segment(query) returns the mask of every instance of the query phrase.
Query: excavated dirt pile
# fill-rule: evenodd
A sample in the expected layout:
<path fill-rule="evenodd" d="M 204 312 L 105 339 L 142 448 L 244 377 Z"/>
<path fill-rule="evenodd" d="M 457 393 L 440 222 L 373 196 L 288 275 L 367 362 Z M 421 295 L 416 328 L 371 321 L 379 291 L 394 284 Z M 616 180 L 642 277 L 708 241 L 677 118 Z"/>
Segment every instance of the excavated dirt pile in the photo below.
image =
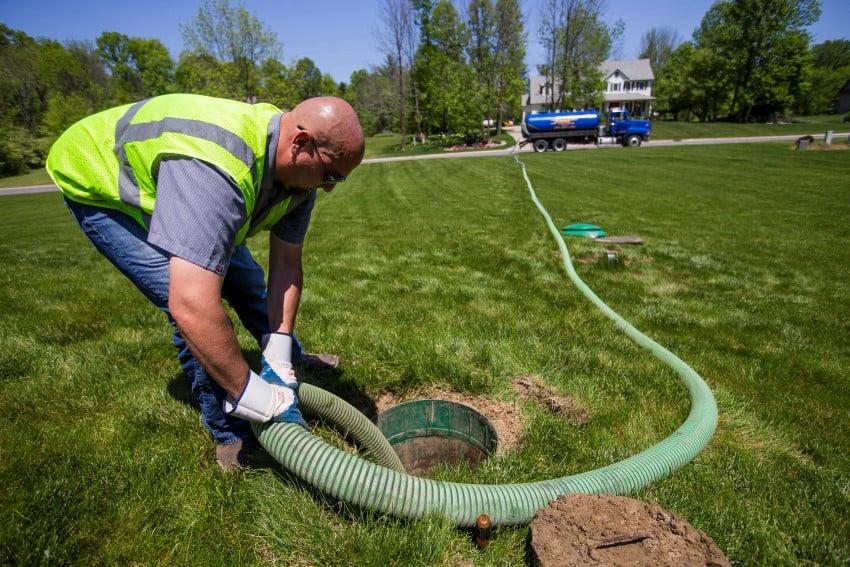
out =
<path fill-rule="evenodd" d="M 534 561 L 541 567 L 569 567 L 602 565 L 611 566 L 692 566 L 723 567 L 731 565 L 721 550 L 708 535 L 692 526 L 685 520 L 655 504 L 619 496 L 573 494 L 561 497 L 537 513 L 531 524 L 531 548 Z"/>

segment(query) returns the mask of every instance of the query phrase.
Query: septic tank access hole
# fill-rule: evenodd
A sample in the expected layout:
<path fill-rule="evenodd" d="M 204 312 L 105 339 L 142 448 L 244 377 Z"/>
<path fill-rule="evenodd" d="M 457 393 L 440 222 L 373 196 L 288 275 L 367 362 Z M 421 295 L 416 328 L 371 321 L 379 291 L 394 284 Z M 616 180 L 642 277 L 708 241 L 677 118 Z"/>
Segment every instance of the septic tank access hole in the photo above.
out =
<path fill-rule="evenodd" d="M 378 419 L 378 426 L 395 450 L 409 474 L 421 476 L 439 465 L 453 465 L 465 462 L 473 467 L 494 454 L 498 444 L 497 434 L 491 423 L 474 409 L 459 403 L 434 399 L 410 401 L 396 405 L 382 412 Z"/>

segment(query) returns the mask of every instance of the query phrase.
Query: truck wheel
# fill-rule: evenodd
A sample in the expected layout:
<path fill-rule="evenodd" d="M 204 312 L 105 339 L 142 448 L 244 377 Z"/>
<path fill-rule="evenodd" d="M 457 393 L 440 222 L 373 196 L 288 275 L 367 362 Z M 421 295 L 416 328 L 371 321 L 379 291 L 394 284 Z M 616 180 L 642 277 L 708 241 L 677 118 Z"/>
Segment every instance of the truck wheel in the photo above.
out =
<path fill-rule="evenodd" d="M 533 147 L 535 152 L 545 152 L 549 147 L 548 142 L 544 139 L 539 139 L 534 142 Z"/>
<path fill-rule="evenodd" d="M 625 141 L 624 146 L 629 147 L 639 147 L 642 142 L 641 136 L 633 134 L 627 137 Z"/>
<path fill-rule="evenodd" d="M 557 138 L 551 141 L 551 145 L 552 149 L 557 152 L 564 151 L 567 146 L 566 140 L 561 138 Z"/>

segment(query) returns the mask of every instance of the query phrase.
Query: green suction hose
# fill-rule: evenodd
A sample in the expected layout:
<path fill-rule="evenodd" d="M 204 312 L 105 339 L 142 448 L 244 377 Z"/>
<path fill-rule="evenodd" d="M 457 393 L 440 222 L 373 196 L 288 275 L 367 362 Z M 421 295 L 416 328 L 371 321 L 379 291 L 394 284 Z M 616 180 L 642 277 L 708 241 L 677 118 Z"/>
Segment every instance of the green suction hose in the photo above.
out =
<path fill-rule="evenodd" d="M 690 394 L 691 408 L 686 421 L 667 438 L 638 454 L 602 468 L 556 479 L 528 483 L 497 485 L 449 483 L 412 476 L 364 460 L 333 447 L 294 424 L 267 424 L 255 426 L 255 432 L 262 446 L 286 468 L 306 482 L 335 497 L 353 505 L 404 518 L 420 518 L 429 514 L 440 514 L 463 526 L 472 526 L 480 513 L 487 513 L 493 525 L 528 523 L 537 511 L 559 496 L 569 493 L 598 493 L 627 494 L 667 476 L 693 459 L 710 441 L 717 425 L 717 407 L 710 389 L 696 372 L 672 353 L 639 331 L 606 305 L 576 274 L 567 248 L 551 218 L 536 196 L 524 164 L 514 155 L 521 168 L 532 200 L 540 211 L 559 246 L 566 271 L 575 286 L 626 334 L 677 373 Z M 325 412 L 343 402 L 331 394 L 304 384 L 299 390 L 305 410 L 312 413 Z M 339 425 L 350 431 L 353 421 L 362 422 L 362 418 L 332 410 L 340 419 Z M 382 442 L 369 437 L 370 451 L 376 455 Z"/>
<path fill-rule="evenodd" d="M 299 385 L 298 394 L 303 407 L 311 413 L 318 416 L 341 429 L 342 433 L 354 440 L 356 444 L 364 449 L 366 458 L 380 465 L 404 473 L 405 469 L 397 454 L 379 429 L 362 413 L 342 399 L 313 385 L 303 383 Z"/>

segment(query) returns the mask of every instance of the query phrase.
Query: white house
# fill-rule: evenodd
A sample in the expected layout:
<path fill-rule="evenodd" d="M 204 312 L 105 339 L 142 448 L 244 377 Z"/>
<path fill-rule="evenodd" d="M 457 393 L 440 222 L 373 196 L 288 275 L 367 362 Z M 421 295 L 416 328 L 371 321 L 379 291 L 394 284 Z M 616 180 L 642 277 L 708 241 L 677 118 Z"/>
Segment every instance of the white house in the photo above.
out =
<path fill-rule="evenodd" d="M 652 86 L 655 78 L 648 58 L 637 60 L 614 60 L 602 62 L 601 68 L 606 86 L 604 94 L 604 101 L 603 112 L 612 107 L 626 107 L 632 115 L 650 116 L 652 111 L 652 104 L 655 99 L 652 95 Z"/>
<path fill-rule="evenodd" d="M 603 62 L 600 67 L 605 83 L 603 113 L 611 107 L 625 107 L 634 115 L 650 116 L 652 109 L 652 102 L 656 99 L 651 95 L 654 76 L 649 59 L 637 60 L 613 60 Z M 559 90 L 550 83 L 545 76 L 532 76 L 529 82 L 529 91 L 523 95 L 522 103 L 523 111 L 529 113 L 544 111 L 555 87 L 555 99 L 559 98 Z"/>

